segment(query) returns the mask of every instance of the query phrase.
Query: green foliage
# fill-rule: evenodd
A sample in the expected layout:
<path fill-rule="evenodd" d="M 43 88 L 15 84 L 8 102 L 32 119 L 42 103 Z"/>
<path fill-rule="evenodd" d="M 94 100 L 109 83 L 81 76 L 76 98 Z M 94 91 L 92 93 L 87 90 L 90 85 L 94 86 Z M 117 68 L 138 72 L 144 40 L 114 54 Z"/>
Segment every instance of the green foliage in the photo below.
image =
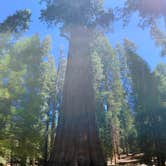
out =
<path fill-rule="evenodd" d="M 1 48 L 0 61 L 1 74 L 0 75 L 0 116 L 2 131 L 0 134 L 0 153 L 2 153 L 2 156 L 8 156 L 7 158 L 9 161 L 9 157 L 16 158 L 20 160 L 26 159 L 28 157 L 31 159 L 37 158 L 41 158 L 43 154 L 42 146 L 44 142 L 45 126 L 44 120 L 46 115 L 44 102 L 48 100 L 45 100 L 55 95 L 54 89 L 55 87 L 55 74 L 56 74 L 54 61 L 52 56 L 48 56 L 50 51 L 50 38 L 48 37 L 41 41 L 37 35 L 35 35 L 29 38 L 22 38 L 17 40 L 13 43 L 10 42 L 10 37 L 7 37 Z"/>
<path fill-rule="evenodd" d="M 157 87 L 158 91 L 159 99 L 160 104 L 164 107 L 166 107 L 166 64 L 162 63 L 160 64 L 158 64 L 154 72 L 154 74 L 156 78 L 157 84 L 158 82 Z"/>
<path fill-rule="evenodd" d="M 59 112 L 62 103 L 63 89 L 63 88 L 65 77 L 66 68 L 67 64 L 67 60 L 65 56 L 64 58 L 63 51 L 61 51 L 58 64 L 57 78 L 56 81 L 56 92 L 57 104 L 57 108 Z"/>
<path fill-rule="evenodd" d="M 96 93 L 97 105 L 97 117 L 99 129 L 100 136 L 105 155 L 108 157 L 114 159 L 115 155 L 119 154 L 121 149 L 128 148 L 129 144 L 129 138 L 134 131 L 133 127 L 133 118 L 131 113 L 127 102 L 127 98 L 123 84 L 121 66 L 119 59 L 116 52 L 111 47 L 108 40 L 101 34 L 97 34 L 97 35 L 92 45 L 92 59 L 94 78 L 94 88 Z M 125 147 L 121 146 L 122 142 L 125 143 Z"/>
<path fill-rule="evenodd" d="M 136 129 L 137 129 L 138 139 L 137 137 L 139 147 L 141 152 L 145 153 L 144 159 L 147 163 L 151 163 L 153 157 L 157 157 L 157 160 L 154 160 L 154 163 L 159 163 L 162 165 L 165 160 L 165 144 L 163 140 L 165 140 L 165 127 L 164 121 L 165 117 L 165 109 L 164 105 L 165 97 L 164 91 L 165 87 L 164 74 L 165 69 L 165 65 L 161 64 L 157 66 L 156 70 L 152 73 L 149 68 L 146 62 L 140 57 L 136 53 L 136 48 L 132 42 L 125 39 L 122 54 L 126 56 L 128 69 L 131 75 L 132 94 L 131 94 L 134 112 Z M 163 88 L 161 92 L 161 87 Z"/>
<path fill-rule="evenodd" d="M 153 27 L 152 25 L 151 31 L 151 35 L 155 42 L 157 46 L 159 46 L 161 49 L 161 56 L 165 56 L 166 54 L 166 34 L 155 25 Z"/>
<path fill-rule="evenodd" d="M 131 17 L 132 13 L 137 12 L 139 12 L 138 13 L 140 17 L 140 21 L 139 25 L 143 27 L 152 25 L 155 21 L 157 19 L 161 17 L 165 18 L 165 16 L 166 4 L 164 0 L 157 0 L 159 1 L 153 0 L 134 0 L 127 0 L 124 5 L 123 10 L 123 18 L 128 19 L 128 17 Z"/>
<path fill-rule="evenodd" d="M 62 101 L 62 95 L 66 64 L 66 59 L 61 54 L 57 72 L 54 57 L 50 54 L 51 44 L 51 40 L 48 35 L 42 42 L 37 35 L 28 38 L 15 39 L 11 34 L 21 32 L 28 29 L 31 13 L 27 10 L 21 10 L 9 17 L 0 24 L 0 126 L 1 127 L 0 138 L 0 163 L 4 163 L 11 158 L 22 161 L 24 165 L 27 159 L 32 160 L 47 157 L 53 144 L 55 134 L 58 115 Z M 96 105 L 97 125 L 98 123 L 100 137 L 105 156 L 112 159 L 121 153 L 126 153 L 143 152 L 145 161 L 151 164 L 153 158 L 155 163 L 161 166 L 166 159 L 166 147 L 165 143 L 166 137 L 166 64 L 159 64 L 152 73 L 148 65 L 136 52 L 136 46 L 130 41 L 125 39 L 123 45 L 118 44 L 115 50 L 112 48 L 107 38 L 101 33 L 96 33 L 91 46 L 91 57 L 93 68 L 93 79 L 95 95 L 97 101 Z M 40 0 L 45 2 L 46 8 L 42 10 L 40 19 L 50 24 L 60 26 L 62 33 L 70 33 L 74 26 L 79 29 L 78 27 L 94 28 L 100 26 L 106 28 L 114 18 L 112 10 L 106 11 L 103 7 L 103 0 L 86 0 L 82 1 L 74 0 Z M 157 1 L 153 0 L 142 0 L 138 1 L 126 0 L 124 6 L 122 13 L 123 18 L 126 22 L 132 13 L 137 12 L 141 18 L 138 25 L 143 28 L 150 25 L 151 34 L 157 45 L 161 46 L 162 51 L 160 55 L 164 56 L 166 51 L 166 35 L 157 27 L 156 20 L 161 17 L 165 18 L 165 14 L 166 4 L 164 0 Z"/>
<path fill-rule="evenodd" d="M 16 33 L 27 30 L 28 28 L 31 14 L 29 10 L 18 10 L 20 11 L 16 11 L 16 13 L 12 15 L 7 17 L 4 21 L 5 22 L 0 23 L 0 33 L 4 33 L 8 32 L 12 33 Z"/>
<path fill-rule="evenodd" d="M 46 22 L 50 24 L 58 25 L 62 25 L 63 28 L 68 29 L 74 26 L 97 26 L 95 25 L 107 26 L 113 18 L 113 12 L 110 10 L 106 12 L 102 6 L 103 4 L 103 0 L 88 0 L 80 1 L 74 0 L 70 1 L 62 0 L 49 1 L 45 0 L 40 0 L 45 2 L 46 4 L 46 8 L 42 10 L 41 11 L 41 19 Z"/>
<path fill-rule="evenodd" d="M 159 24 L 160 21 L 166 22 L 166 16 L 165 12 L 166 10 L 166 4 L 165 0 L 126 0 L 123 7 L 122 8 L 120 14 L 121 12 L 121 19 L 124 20 L 124 24 L 128 23 L 131 17 L 134 13 L 138 14 L 138 26 L 144 29 L 146 27 L 148 27 L 150 31 L 152 37 L 156 44 L 161 50 L 161 55 L 164 56 L 166 55 L 165 41 L 166 35 L 159 27 L 160 27 Z"/>
<path fill-rule="evenodd" d="M 159 100 L 158 101 L 157 105 L 157 109 L 152 112 L 153 113 L 154 111 L 155 121 L 154 131 L 155 133 L 155 149 L 154 147 L 153 152 L 157 157 L 158 155 L 159 160 L 166 160 L 165 156 L 166 156 L 165 139 L 166 141 L 166 132 L 162 132 L 166 130 L 166 124 L 165 120 L 166 116 L 166 98 L 165 94 L 166 90 L 166 65 L 163 63 L 159 64 L 158 64 L 154 72 L 153 73 L 155 80 L 155 87 L 157 87 L 157 92 L 156 94 Z"/>

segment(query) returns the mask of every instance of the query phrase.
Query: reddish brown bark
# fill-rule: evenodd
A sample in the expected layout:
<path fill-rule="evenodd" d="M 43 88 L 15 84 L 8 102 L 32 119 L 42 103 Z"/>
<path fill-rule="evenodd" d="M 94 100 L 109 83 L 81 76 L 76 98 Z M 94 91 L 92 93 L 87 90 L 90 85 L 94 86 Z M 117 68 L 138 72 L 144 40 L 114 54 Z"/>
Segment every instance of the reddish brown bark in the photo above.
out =
<path fill-rule="evenodd" d="M 74 29 L 71 33 L 71 39 L 70 43 L 68 61 L 65 80 L 64 86 L 63 101 L 62 108 L 59 119 L 56 137 L 51 155 L 47 165 L 50 166 L 106 166 L 106 165 L 101 149 L 98 135 L 97 131 L 95 113 L 95 107 L 93 90 L 92 77 L 92 72 L 90 58 L 90 51 L 89 44 L 90 34 L 86 28 L 79 27 Z"/>

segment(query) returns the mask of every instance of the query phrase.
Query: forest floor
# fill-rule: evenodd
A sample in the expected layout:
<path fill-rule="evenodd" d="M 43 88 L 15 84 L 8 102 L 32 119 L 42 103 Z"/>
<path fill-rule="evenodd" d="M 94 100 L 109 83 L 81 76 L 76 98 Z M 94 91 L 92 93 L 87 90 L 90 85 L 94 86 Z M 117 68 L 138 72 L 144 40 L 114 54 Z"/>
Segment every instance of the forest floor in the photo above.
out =
<path fill-rule="evenodd" d="M 129 154 L 128 156 L 126 155 L 121 155 L 120 158 L 117 162 L 116 166 L 119 166 L 117 165 L 122 166 L 147 166 L 144 164 L 140 164 L 141 159 L 143 155 L 144 154 Z M 115 166 L 115 164 L 111 164 L 111 162 L 108 162 L 108 166 Z"/>

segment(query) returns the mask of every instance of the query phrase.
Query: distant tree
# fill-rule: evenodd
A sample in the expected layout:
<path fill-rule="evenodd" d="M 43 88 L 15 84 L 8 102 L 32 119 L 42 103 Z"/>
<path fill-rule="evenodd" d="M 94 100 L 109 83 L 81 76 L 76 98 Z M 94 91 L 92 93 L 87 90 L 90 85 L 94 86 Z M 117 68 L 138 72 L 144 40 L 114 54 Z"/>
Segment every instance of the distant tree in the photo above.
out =
<path fill-rule="evenodd" d="M 123 103 L 123 107 L 120 113 L 120 120 L 121 124 L 120 129 L 121 127 L 121 134 L 120 132 L 121 138 L 121 142 L 120 140 L 121 145 L 120 146 L 122 149 L 122 153 L 126 153 L 128 156 L 128 153 L 131 153 L 138 152 L 137 133 L 135 123 L 133 110 L 134 102 L 133 91 L 133 87 L 131 71 L 129 67 L 129 61 L 126 54 L 127 53 L 126 50 L 123 45 L 117 44 L 116 47 L 116 53 L 118 58 L 120 62 L 120 71 L 122 86 L 124 90 Z M 134 51 L 136 48 L 134 44 L 130 42 L 127 43 L 129 44 L 127 44 L 130 49 Z"/>
<path fill-rule="evenodd" d="M 97 34 L 92 45 L 92 56 L 94 79 L 94 88 L 96 93 L 97 107 L 97 117 L 99 129 L 100 138 L 102 143 L 103 150 L 106 157 L 107 158 L 112 160 L 112 163 L 116 163 L 120 154 L 121 149 L 123 149 L 125 153 L 129 153 L 129 138 L 132 134 L 133 124 L 133 120 L 127 100 L 127 96 L 125 93 L 125 88 L 123 85 L 124 81 L 124 77 L 122 78 L 121 64 L 120 59 L 116 51 L 111 46 L 108 40 L 103 34 Z M 123 71 L 124 73 L 124 68 Z"/>
<path fill-rule="evenodd" d="M 5 161 L 9 158 L 10 154 L 10 141 L 9 137 L 11 136 L 10 131 L 11 109 L 10 111 L 11 101 L 11 100 L 16 97 L 14 94 L 12 96 L 10 91 L 6 85 L 6 81 L 8 80 L 6 77 L 7 74 L 9 78 L 13 77 L 9 74 L 11 70 L 10 70 L 9 66 L 11 59 L 10 55 L 8 55 L 9 51 L 9 46 L 10 48 L 11 44 L 9 40 L 9 36 L 7 35 L 1 35 L 0 39 L 3 39 L 0 45 L 0 126 L 1 130 L 0 135 L 0 153 L 1 157 L 3 157 Z M 17 88 L 20 87 L 20 84 L 17 84 L 17 87 L 15 86 L 12 88 L 14 92 L 18 93 Z M 16 82 L 13 76 L 14 81 L 13 81 L 15 85 L 15 83 Z M 21 92 L 20 90 L 20 92 L 19 95 Z"/>
<path fill-rule="evenodd" d="M 21 79 L 22 90 L 23 88 L 24 92 L 15 102 L 15 110 L 12 117 L 12 123 L 11 132 L 12 130 L 14 144 L 13 145 L 13 157 L 15 156 L 21 159 L 21 165 L 25 165 L 28 157 L 34 162 L 34 160 L 42 155 L 41 150 L 43 132 L 42 131 L 44 127 L 42 123 L 43 116 L 41 108 L 42 104 L 41 87 L 42 89 L 41 74 L 41 69 L 42 59 L 44 55 L 42 45 L 38 36 L 34 34 L 34 36 L 28 39 L 23 39 L 15 44 L 13 49 L 11 50 L 12 60 L 11 65 L 15 67 L 18 71 L 22 66 L 25 72 Z M 15 146 L 15 141 L 17 143 Z M 19 61 L 16 60 L 19 59 Z M 13 82 L 10 83 L 13 84 Z"/>
<path fill-rule="evenodd" d="M 94 48 L 94 52 L 101 60 L 102 65 L 103 63 L 103 72 L 104 78 L 102 82 L 102 90 L 100 86 L 99 86 L 98 90 L 103 96 L 102 100 L 103 108 L 105 107 L 105 118 L 103 122 L 101 121 L 100 127 L 101 132 L 100 132 L 102 140 L 103 146 L 105 152 L 107 157 L 110 158 L 116 162 L 119 154 L 119 134 L 120 126 L 119 120 L 118 118 L 121 107 L 121 96 L 120 98 L 121 92 L 121 88 L 119 68 L 118 60 L 114 51 L 106 38 L 101 34 L 97 36 L 97 37 L 94 41 L 93 50 Z"/>
<path fill-rule="evenodd" d="M 128 56 L 127 57 L 127 62 L 131 75 L 132 83 L 132 87 L 133 107 L 135 114 L 135 121 L 138 134 L 139 147 L 145 152 L 144 148 L 148 146 L 147 142 L 148 140 L 148 133 L 146 129 L 149 126 L 147 125 L 146 127 L 146 120 L 145 120 L 148 116 L 148 111 L 151 111 L 151 108 L 153 108 L 152 103 L 152 95 L 150 94 L 152 90 L 152 77 L 150 69 L 147 64 L 141 57 L 136 54 L 136 48 L 133 43 L 128 40 L 125 40 L 124 43 L 124 48 L 126 53 L 124 55 Z M 150 148 L 146 148 L 147 150 Z M 153 102 L 154 104 L 156 103 L 154 102 Z M 146 95 L 146 100 L 145 98 Z M 147 116 L 144 115 L 146 114 Z M 144 136 L 146 135 L 147 137 Z"/>
<path fill-rule="evenodd" d="M 41 79 L 42 85 L 41 94 L 43 103 L 41 108 L 44 116 L 45 126 L 45 136 L 43 150 L 44 148 L 44 161 L 46 162 L 49 155 L 49 154 L 51 143 L 50 138 L 51 140 L 51 132 L 52 118 L 57 118 L 53 116 L 55 111 L 56 111 L 55 104 L 56 106 L 56 88 L 55 90 L 56 84 L 56 78 L 57 80 L 56 69 L 55 60 L 53 56 L 51 54 L 50 56 L 51 44 L 51 39 L 48 35 L 44 40 L 42 44 L 44 57 L 45 60 L 42 62 L 41 67 L 42 71 L 41 72 L 42 74 Z"/>
<path fill-rule="evenodd" d="M 166 116 L 166 98 L 165 94 L 166 90 L 166 86 L 165 82 L 166 76 L 166 65 L 162 63 L 160 65 L 159 63 L 153 73 L 155 78 L 154 77 L 155 82 L 154 86 L 157 87 L 157 91 L 156 96 L 158 99 L 158 107 L 154 114 L 155 118 L 155 128 L 154 126 L 155 134 L 155 145 L 153 151 L 153 155 L 156 156 L 157 156 L 157 164 L 160 165 L 164 165 L 166 160 L 166 145 L 166 132 L 162 132 L 166 130 L 166 124 L 165 120 Z"/>
<path fill-rule="evenodd" d="M 154 71 L 154 76 L 155 74 L 156 79 L 158 82 L 157 88 L 158 90 L 159 96 L 159 100 L 160 104 L 164 107 L 166 106 L 166 93 L 165 95 L 166 89 L 165 90 L 166 86 L 166 81 L 165 83 L 166 75 L 166 64 L 162 63 L 158 64 Z"/>
<path fill-rule="evenodd" d="M 160 99 L 162 95 L 160 94 L 158 88 L 161 83 L 162 82 L 158 83 L 158 78 L 156 79 L 145 61 L 140 57 L 136 54 L 136 50 L 134 44 L 128 40 L 125 40 L 124 44 L 124 48 L 127 52 L 123 54 L 127 56 L 128 66 L 131 74 L 132 84 L 132 95 L 134 99 L 133 102 L 134 106 L 135 118 L 136 127 L 138 135 L 138 139 L 139 147 L 141 152 L 144 152 L 145 155 L 143 160 L 149 164 L 153 164 L 153 162 L 158 165 L 162 166 L 165 161 L 164 154 L 165 156 L 164 151 L 166 151 L 162 148 L 164 144 L 165 143 L 161 140 L 164 140 L 165 134 L 162 132 L 166 129 L 163 128 L 164 124 L 163 118 L 165 117 L 165 111 L 160 102 L 161 100 Z M 154 159 L 157 157 L 157 160 Z"/>
<path fill-rule="evenodd" d="M 1 45 L 0 64 L 1 73 L 0 78 L 0 116 L 2 131 L 0 134 L 0 152 L 7 160 L 12 159 L 11 162 L 21 162 L 22 166 L 26 164 L 28 158 L 33 165 L 35 164 L 35 160 L 37 160 L 43 156 L 43 150 L 42 148 L 45 141 L 44 139 L 45 134 L 47 111 L 46 112 L 47 106 L 46 104 L 45 106 L 46 98 L 51 98 L 53 101 L 55 94 L 55 76 L 56 72 L 55 70 L 54 59 L 51 60 L 52 56 L 49 55 L 50 45 L 49 38 L 47 38 L 43 41 L 40 41 L 39 37 L 35 35 L 30 38 L 22 38 L 11 43 L 11 39 L 7 34 L 7 39 L 3 43 L 5 44 Z M 52 111 L 50 104 L 48 109 Z M 47 75 L 48 73 L 47 77 L 43 77 Z M 48 71 L 47 73 L 44 71 Z"/>
<path fill-rule="evenodd" d="M 56 133 L 56 129 L 58 116 L 61 108 L 62 103 L 63 87 L 64 83 L 65 75 L 67 60 L 63 52 L 63 50 L 60 50 L 60 54 L 58 64 L 57 75 L 56 82 L 55 80 L 56 86 L 54 87 L 56 90 L 56 102 L 54 108 L 55 106 L 53 113 L 52 112 L 52 117 L 51 134 L 51 148 L 53 148 L 53 145 Z"/>

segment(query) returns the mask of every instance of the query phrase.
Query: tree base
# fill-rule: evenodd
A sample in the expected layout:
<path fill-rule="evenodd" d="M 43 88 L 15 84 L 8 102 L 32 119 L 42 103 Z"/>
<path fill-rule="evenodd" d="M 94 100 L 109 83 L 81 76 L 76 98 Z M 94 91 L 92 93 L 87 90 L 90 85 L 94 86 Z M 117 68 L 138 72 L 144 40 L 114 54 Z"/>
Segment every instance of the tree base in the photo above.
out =
<path fill-rule="evenodd" d="M 62 162 L 48 161 L 46 165 L 44 166 L 107 166 L 107 164 L 105 163 L 96 163 L 94 164 L 90 162 L 84 161 L 80 162 L 80 161 L 74 163 L 72 162 L 68 162 L 62 161 Z"/>

